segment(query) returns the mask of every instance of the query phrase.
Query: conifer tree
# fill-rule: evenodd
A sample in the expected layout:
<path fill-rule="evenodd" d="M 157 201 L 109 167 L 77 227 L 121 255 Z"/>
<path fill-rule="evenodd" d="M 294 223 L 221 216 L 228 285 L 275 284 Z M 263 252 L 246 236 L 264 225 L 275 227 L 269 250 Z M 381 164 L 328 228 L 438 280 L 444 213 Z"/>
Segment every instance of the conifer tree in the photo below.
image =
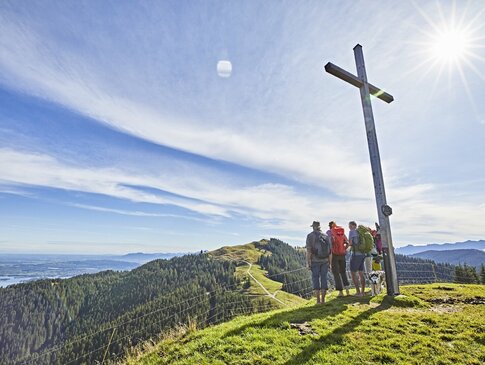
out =
<path fill-rule="evenodd" d="M 461 264 L 455 267 L 455 282 L 460 283 L 476 284 L 480 283 L 480 279 L 476 271 L 476 268 L 472 266 L 465 264 L 461 265 Z"/>
<path fill-rule="evenodd" d="M 460 264 L 455 267 L 455 282 L 458 283 L 464 283 L 465 278 L 464 269 L 461 264 Z"/>

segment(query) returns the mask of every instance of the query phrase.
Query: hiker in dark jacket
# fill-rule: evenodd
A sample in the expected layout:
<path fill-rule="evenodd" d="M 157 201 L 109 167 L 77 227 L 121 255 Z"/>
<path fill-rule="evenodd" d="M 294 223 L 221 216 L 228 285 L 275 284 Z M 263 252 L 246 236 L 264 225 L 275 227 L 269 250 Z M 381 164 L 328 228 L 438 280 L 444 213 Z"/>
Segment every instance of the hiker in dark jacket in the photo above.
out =
<path fill-rule="evenodd" d="M 306 243 L 307 259 L 308 266 L 311 270 L 312 274 L 312 279 L 313 289 L 317 299 L 317 304 L 322 304 L 325 302 L 325 298 L 328 288 L 327 276 L 329 268 L 331 269 L 332 249 L 331 239 L 321 231 L 320 222 L 314 221 L 311 226 L 314 230 L 307 235 Z"/>

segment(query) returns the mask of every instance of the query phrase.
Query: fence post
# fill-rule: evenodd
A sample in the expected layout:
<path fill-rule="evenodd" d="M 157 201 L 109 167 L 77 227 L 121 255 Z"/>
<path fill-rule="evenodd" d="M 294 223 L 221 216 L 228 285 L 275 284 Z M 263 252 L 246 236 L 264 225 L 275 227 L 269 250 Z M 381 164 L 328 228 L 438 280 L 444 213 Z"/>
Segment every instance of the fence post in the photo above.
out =
<path fill-rule="evenodd" d="M 438 280 L 435 267 L 434 263 L 431 263 L 433 273 L 435 278 L 435 282 L 438 282 Z"/>
<path fill-rule="evenodd" d="M 103 356 L 102 364 L 104 364 L 110 346 L 114 335 L 116 331 L 116 326 L 113 330 L 109 339 L 109 341 Z"/>

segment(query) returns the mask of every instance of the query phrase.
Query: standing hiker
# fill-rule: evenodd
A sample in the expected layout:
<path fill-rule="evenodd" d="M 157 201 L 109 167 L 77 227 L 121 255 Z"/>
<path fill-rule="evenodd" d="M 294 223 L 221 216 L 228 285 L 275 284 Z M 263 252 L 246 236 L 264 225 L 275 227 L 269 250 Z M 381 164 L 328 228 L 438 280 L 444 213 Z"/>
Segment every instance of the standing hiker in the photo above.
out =
<path fill-rule="evenodd" d="M 365 228 L 365 231 L 369 233 L 371 238 L 372 238 L 372 247 L 370 251 L 366 252 L 365 253 L 366 259 L 365 257 L 364 265 L 366 277 L 369 281 L 370 283 L 370 274 L 372 271 L 372 264 L 373 256 L 372 254 L 373 250 L 376 254 L 377 252 L 375 249 L 374 235 L 372 229 L 369 227 L 361 226 Z M 358 226 L 357 230 L 360 234 Z M 361 237 L 362 239 L 362 234 Z"/>
<path fill-rule="evenodd" d="M 373 257 L 379 255 L 378 251 L 376 247 L 376 239 L 377 231 L 373 230 L 369 227 L 359 226 L 357 229 L 361 238 L 364 242 L 368 241 L 367 244 L 361 245 L 361 250 L 366 254 L 365 262 L 364 267 L 365 265 L 365 270 L 366 276 L 370 283 L 370 276 L 372 271 Z"/>
<path fill-rule="evenodd" d="M 311 226 L 314 230 L 307 235 L 306 243 L 307 259 L 308 266 L 312 273 L 312 279 L 313 289 L 317 299 L 317 304 L 324 304 L 326 293 L 328 289 L 328 285 L 327 278 L 329 265 L 331 269 L 332 251 L 332 243 L 328 236 L 321 231 L 320 222 L 314 221 Z"/>
<path fill-rule="evenodd" d="M 338 297 L 343 296 L 343 291 L 344 287 L 348 296 L 349 294 L 349 282 L 346 270 L 346 254 L 348 246 L 348 241 L 343 228 L 339 226 L 332 220 L 329 224 L 329 229 L 327 232 L 327 236 L 331 237 L 332 243 L 332 262 L 331 267 L 334 278 L 336 291 L 339 291 Z"/>
<path fill-rule="evenodd" d="M 376 233 L 374 237 L 375 245 L 377 252 L 380 255 L 382 255 L 382 243 L 381 232 L 379 224 L 376 221 L 375 225 L 376 229 Z"/>
<path fill-rule="evenodd" d="M 351 221 L 349 224 L 349 244 L 351 247 L 352 257 L 351 255 L 350 266 L 351 274 L 354 285 L 356 289 L 356 296 L 363 296 L 365 292 L 365 284 L 364 269 L 365 253 L 361 252 L 360 247 L 361 243 L 361 239 L 357 230 L 357 225 L 355 221 Z"/>

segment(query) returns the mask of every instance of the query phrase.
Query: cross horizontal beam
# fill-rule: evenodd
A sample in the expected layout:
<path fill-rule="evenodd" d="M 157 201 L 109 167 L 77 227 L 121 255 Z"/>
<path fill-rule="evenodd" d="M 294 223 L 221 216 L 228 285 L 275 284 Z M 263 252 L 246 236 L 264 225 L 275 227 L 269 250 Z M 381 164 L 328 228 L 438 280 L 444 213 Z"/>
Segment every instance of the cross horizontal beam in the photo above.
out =
<path fill-rule="evenodd" d="M 324 67 L 327 72 L 347 82 L 356 87 L 361 88 L 363 85 L 363 81 L 358 77 L 335 65 L 329 62 Z M 384 91 L 369 83 L 368 85 L 370 94 L 386 102 L 386 103 L 390 103 L 394 100 L 393 96 Z"/>

